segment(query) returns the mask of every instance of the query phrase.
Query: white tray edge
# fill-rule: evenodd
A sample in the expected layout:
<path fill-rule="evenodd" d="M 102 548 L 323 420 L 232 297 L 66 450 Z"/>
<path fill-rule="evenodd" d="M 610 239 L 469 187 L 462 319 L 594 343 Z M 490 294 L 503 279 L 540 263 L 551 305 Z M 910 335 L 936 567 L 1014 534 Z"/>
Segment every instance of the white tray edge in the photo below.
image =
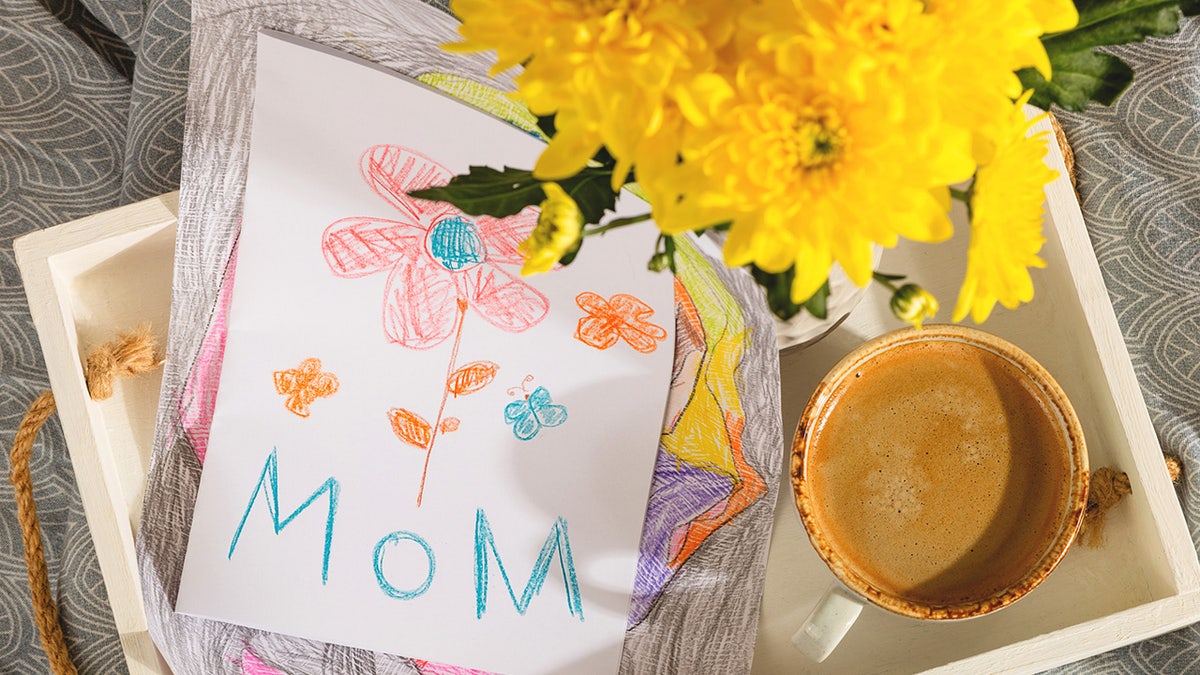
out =
<path fill-rule="evenodd" d="M 61 423 L 122 647 L 131 675 L 163 675 L 170 672 L 150 637 L 144 610 L 131 522 L 136 516 L 127 510 L 116 471 L 117 457 L 134 450 L 111 445 L 95 404 L 88 394 L 81 363 L 77 357 L 80 352 L 73 321 L 54 283 L 51 256 L 113 237 L 144 231 L 156 231 L 176 223 L 179 195 L 174 192 L 23 236 L 14 242 L 14 251 L 23 280 L 33 321 L 40 340 Z"/>
<path fill-rule="evenodd" d="M 1108 387 L 1117 399 L 1120 421 L 1130 441 L 1134 465 L 1122 469 L 1135 474 L 1131 483 L 1146 487 L 1146 496 L 1156 517 L 1154 523 L 1173 572 L 1177 592 L 1183 595 L 1200 590 L 1200 563 L 1173 484 L 1170 480 L 1156 434 L 1090 240 L 1075 191 L 1067 175 L 1063 154 L 1058 144 L 1051 142 L 1047 161 L 1061 176 L 1046 187 L 1047 204 L 1056 227 L 1048 229 L 1047 235 L 1059 239 L 1094 342 L 1097 347 Z M 1053 135 L 1049 120 L 1043 118 L 1033 129 Z"/>

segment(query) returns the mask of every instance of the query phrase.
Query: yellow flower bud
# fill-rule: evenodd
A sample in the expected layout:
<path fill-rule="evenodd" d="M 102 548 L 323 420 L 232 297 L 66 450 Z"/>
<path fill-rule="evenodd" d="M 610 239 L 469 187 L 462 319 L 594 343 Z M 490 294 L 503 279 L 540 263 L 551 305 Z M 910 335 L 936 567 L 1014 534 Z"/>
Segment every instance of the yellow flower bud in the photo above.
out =
<path fill-rule="evenodd" d="M 893 313 L 897 318 L 910 323 L 918 329 L 920 329 L 924 320 L 935 316 L 939 308 L 938 300 L 930 293 L 916 284 L 905 284 L 893 293 L 890 303 L 890 307 Z"/>
<path fill-rule="evenodd" d="M 664 252 L 660 252 L 652 256 L 649 260 L 647 266 L 647 270 L 654 272 L 661 272 L 671 267 L 671 258 L 669 254 Z"/>
<path fill-rule="evenodd" d="M 556 183 L 548 182 L 542 185 L 546 198 L 541 204 L 538 221 L 528 238 L 519 245 L 519 251 L 526 257 L 520 273 L 526 275 L 549 271 L 566 254 L 576 247 L 582 235 L 583 216 L 575 200 Z"/>

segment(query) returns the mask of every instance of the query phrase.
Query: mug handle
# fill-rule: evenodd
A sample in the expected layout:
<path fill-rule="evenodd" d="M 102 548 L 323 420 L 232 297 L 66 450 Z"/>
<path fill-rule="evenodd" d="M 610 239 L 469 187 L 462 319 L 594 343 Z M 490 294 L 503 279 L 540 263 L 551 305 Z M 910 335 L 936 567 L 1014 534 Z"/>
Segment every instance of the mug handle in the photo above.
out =
<path fill-rule="evenodd" d="M 816 663 L 822 662 L 831 654 L 847 633 L 860 614 L 864 604 L 859 597 L 835 582 L 829 588 L 791 640 L 792 646 Z"/>

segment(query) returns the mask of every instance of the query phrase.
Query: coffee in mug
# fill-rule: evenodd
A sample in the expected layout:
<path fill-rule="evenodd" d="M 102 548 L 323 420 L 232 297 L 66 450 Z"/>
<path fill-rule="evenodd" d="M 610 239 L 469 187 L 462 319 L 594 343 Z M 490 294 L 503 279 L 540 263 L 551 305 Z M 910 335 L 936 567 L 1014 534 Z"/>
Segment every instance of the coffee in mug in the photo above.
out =
<path fill-rule="evenodd" d="M 981 615 L 1010 604 L 1043 581 L 1067 550 L 1081 522 L 1087 495 L 1087 461 L 1082 432 L 1070 402 L 1052 377 L 1031 356 L 988 332 L 957 326 L 931 326 L 922 330 L 906 329 L 874 339 L 845 357 L 822 381 L 802 417 L 793 443 L 792 476 L 798 510 L 814 547 L 844 585 L 867 600 L 892 611 L 923 619 L 957 619 Z"/>

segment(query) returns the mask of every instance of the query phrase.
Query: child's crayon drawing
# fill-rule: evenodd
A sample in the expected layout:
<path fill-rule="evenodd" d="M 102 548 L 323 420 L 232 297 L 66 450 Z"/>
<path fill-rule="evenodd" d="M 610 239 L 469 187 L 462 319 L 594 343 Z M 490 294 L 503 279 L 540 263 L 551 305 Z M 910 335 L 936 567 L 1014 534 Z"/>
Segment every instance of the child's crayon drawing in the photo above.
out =
<path fill-rule="evenodd" d="M 459 418 L 445 416 L 447 400 L 451 396 L 458 397 L 480 391 L 494 380 L 499 366 L 489 361 L 475 361 L 460 367 L 455 366 L 461 342 L 467 301 L 458 299 L 458 317 L 455 323 L 455 336 L 442 389 L 441 400 L 434 423 L 430 423 L 419 414 L 405 408 L 393 408 L 387 411 L 387 415 L 395 435 L 401 440 L 424 451 L 425 457 L 415 503 L 418 507 L 422 504 L 427 475 L 435 441 L 439 436 L 456 431 L 462 422 Z"/>
<path fill-rule="evenodd" d="M 412 659 L 413 665 L 418 669 L 419 675 L 493 675 L 487 671 L 451 665 L 437 663 L 418 659 Z"/>
<path fill-rule="evenodd" d="M 666 585 L 687 560 L 711 535 L 767 493 L 765 480 L 745 458 L 741 442 L 745 419 L 736 378 L 747 340 L 746 328 L 740 307 L 715 276 L 707 262 L 692 247 L 680 247 L 680 278 L 676 278 L 676 347 L 670 392 L 642 537 L 638 568 L 628 625 L 641 623 Z"/>
<path fill-rule="evenodd" d="M 545 427 L 558 427 L 568 420 L 568 412 L 566 406 L 553 403 L 550 392 L 543 386 L 539 386 L 531 392 L 526 391 L 526 385 L 533 380 L 533 376 L 527 376 L 519 387 L 511 387 L 507 393 L 511 396 L 515 396 L 519 390 L 524 396 L 505 405 L 504 414 L 505 423 L 511 425 L 515 437 L 523 441 L 533 440 Z"/>
<path fill-rule="evenodd" d="M 236 289 L 224 284 L 206 335 L 189 349 L 191 374 L 179 403 L 187 418 L 167 429 L 190 463 L 190 447 L 206 453 L 174 610 L 231 624 L 221 667 L 264 675 L 309 672 L 313 663 L 338 672 L 378 669 L 444 675 L 531 672 L 609 673 L 619 670 L 628 606 L 672 369 L 672 277 L 649 272 L 639 251 L 650 250 L 659 235 L 651 228 L 626 228 L 592 242 L 587 258 L 539 277 L 522 278 L 520 245 L 536 227 L 537 209 L 530 206 L 506 218 L 475 217 L 451 205 L 409 198 L 410 192 L 444 183 L 473 163 L 496 168 L 531 164 L 545 143 L 413 82 L 287 37 L 262 33 L 256 65 L 255 112 L 245 178 Z M 613 218 L 633 218 L 645 205 L 623 196 L 611 208 Z M 223 357 L 219 397 L 210 405 L 212 365 Z M 579 319 L 587 316 L 583 332 L 606 350 L 582 344 L 575 337 Z M 590 314 L 575 307 L 585 290 L 598 299 Z M 190 446 L 211 422 L 210 439 Z M 214 295 L 216 279 L 204 279 L 204 293 Z"/>
<path fill-rule="evenodd" d="M 525 615 L 532 601 L 542 590 L 555 558 L 565 586 L 568 611 L 581 622 L 585 620 L 579 584 L 569 538 L 567 520 L 559 516 L 550 531 L 538 555 L 530 576 L 519 598 L 513 585 L 498 548 L 495 535 L 484 510 L 480 507 L 476 514 L 475 545 L 474 557 L 475 565 L 476 618 L 482 618 L 487 611 L 488 594 L 491 563 L 494 560 L 501 581 L 518 614 Z"/>
<path fill-rule="evenodd" d="M 239 665 L 241 675 L 289 675 L 283 671 L 271 666 L 247 644 L 243 649 L 239 658 L 233 660 L 235 664 Z M 487 671 L 433 662 L 420 659 L 410 659 L 409 661 L 419 675 L 494 675 Z"/>
<path fill-rule="evenodd" d="M 667 336 L 666 330 L 648 320 L 654 313 L 653 308 L 631 294 L 617 293 L 607 300 L 595 293 L 583 292 L 576 296 L 577 305 L 587 314 L 578 321 L 575 338 L 587 345 L 604 351 L 623 339 L 635 350 L 642 353 L 652 353 Z"/>
<path fill-rule="evenodd" d="M 240 660 L 240 665 L 241 675 L 286 675 L 286 673 L 275 668 L 264 662 L 252 648 L 247 645 L 243 649 Z"/>
<path fill-rule="evenodd" d="M 409 197 L 407 192 L 446 183 L 452 175 L 447 168 L 411 149 L 392 145 L 379 145 L 369 148 L 361 157 L 360 170 L 368 186 L 399 213 L 398 220 L 363 215 L 341 219 L 328 226 L 322 237 L 322 251 L 331 270 L 340 277 L 353 278 L 388 271 L 382 315 L 383 328 L 388 339 L 410 349 L 429 349 L 442 343 L 455 332 L 457 302 L 464 302 L 492 325 L 508 332 L 523 332 L 545 318 L 550 303 L 544 295 L 499 266 L 521 264 L 524 256 L 516 249 L 536 224 L 538 212 L 530 207 L 509 218 L 469 217 L 448 203 L 422 201 Z"/>
<path fill-rule="evenodd" d="M 454 371 L 447 380 L 447 389 L 452 395 L 457 396 L 465 395 L 480 390 L 494 379 L 499 367 L 498 365 L 489 361 L 476 361 L 463 366 Z"/>
<path fill-rule="evenodd" d="M 236 268 L 237 252 L 236 244 L 230 255 L 205 334 L 184 387 L 179 405 L 179 417 L 182 434 L 187 439 L 202 465 L 205 460 L 227 337 L 227 317 L 232 298 L 234 273 Z"/>
<path fill-rule="evenodd" d="M 265 462 L 261 473 L 230 542 L 227 558 L 232 559 L 250 516 L 261 495 L 269 514 L 274 532 L 277 536 L 300 515 L 322 496 L 327 497 L 328 503 L 323 549 L 321 574 L 322 584 L 328 583 L 329 565 L 335 519 L 338 507 L 341 484 L 332 477 L 327 478 L 296 508 L 288 515 L 281 517 L 286 507 L 282 505 L 279 494 L 279 486 L 280 482 L 277 449 L 272 449 Z"/>
<path fill-rule="evenodd" d="M 501 119 L 533 136 L 545 141 L 549 140 L 539 128 L 537 117 L 530 112 L 528 107 L 508 94 L 495 88 L 460 75 L 442 72 L 429 72 L 417 77 L 420 81 L 462 101 L 487 112 Z"/>
<path fill-rule="evenodd" d="M 319 398 L 329 397 L 338 391 L 339 385 L 337 377 L 332 373 L 322 371 L 322 363 L 317 357 L 305 358 L 298 367 L 274 372 L 274 383 L 277 394 L 286 396 L 285 406 L 289 411 L 302 418 L 307 418 L 310 413 L 309 406 Z"/>
<path fill-rule="evenodd" d="M 390 597 L 401 600 L 411 600 L 424 594 L 432 584 L 436 571 L 436 558 L 432 549 L 425 539 L 414 533 L 405 531 L 398 531 L 390 534 L 379 541 L 374 549 L 373 566 L 377 582 L 383 592 Z M 427 573 L 421 584 L 411 589 L 402 589 L 398 588 L 388 581 L 383 569 L 383 560 L 386 547 L 393 546 L 406 541 L 420 547 L 428 563 Z"/>
<path fill-rule="evenodd" d="M 388 410 L 387 415 L 396 437 L 426 453 L 415 503 L 422 503 L 433 448 L 438 436 L 458 430 L 462 420 L 445 416 L 447 399 L 477 392 L 493 381 L 500 366 L 484 359 L 457 366 L 466 314 L 471 307 L 491 325 L 507 332 L 522 332 L 541 322 L 550 308 L 546 296 L 497 265 L 519 265 L 524 258 L 517 248 L 536 224 L 537 212 L 530 207 L 509 218 L 469 217 L 449 204 L 409 198 L 408 192 L 448 182 L 451 171 L 414 150 L 394 145 L 376 145 L 364 151 L 360 163 L 361 175 L 370 188 L 399 212 L 400 220 L 361 216 L 340 219 L 326 228 L 321 243 L 326 262 L 336 275 L 350 279 L 388 270 L 382 315 L 383 330 L 390 341 L 408 349 L 432 349 L 454 336 L 439 408 L 432 423 L 416 412 L 402 406 Z"/>

